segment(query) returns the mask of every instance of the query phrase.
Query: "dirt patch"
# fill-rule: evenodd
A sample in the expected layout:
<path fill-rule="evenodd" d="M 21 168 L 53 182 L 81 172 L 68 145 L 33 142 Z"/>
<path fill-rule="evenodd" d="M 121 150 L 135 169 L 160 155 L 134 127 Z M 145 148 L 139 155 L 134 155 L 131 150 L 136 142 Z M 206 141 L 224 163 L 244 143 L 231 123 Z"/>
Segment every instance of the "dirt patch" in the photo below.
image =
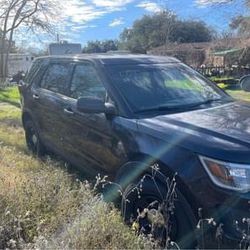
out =
<path fill-rule="evenodd" d="M 21 121 L 16 119 L 9 118 L 9 119 L 8 118 L 0 120 L 0 125 L 4 125 L 14 128 L 12 129 L 20 128 L 22 125 Z"/>

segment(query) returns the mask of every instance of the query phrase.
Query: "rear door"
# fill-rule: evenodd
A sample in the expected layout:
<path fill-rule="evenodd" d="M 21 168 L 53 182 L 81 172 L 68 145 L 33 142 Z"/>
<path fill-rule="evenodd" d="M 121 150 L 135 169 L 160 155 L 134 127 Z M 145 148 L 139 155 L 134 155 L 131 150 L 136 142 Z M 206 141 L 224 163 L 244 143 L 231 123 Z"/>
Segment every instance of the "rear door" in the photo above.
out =
<path fill-rule="evenodd" d="M 36 59 L 32 65 L 29 71 L 26 75 L 25 78 L 18 83 L 18 87 L 20 95 L 20 100 L 22 109 L 30 109 L 32 105 L 32 104 L 29 103 L 34 101 L 33 100 L 31 92 L 31 85 L 36 85 L 40 78 L 41 78 L 41 74 L 47 66 L 48 62 L 48 60 L 44 59 Z"/>
<path fill-rule="evenodd" d="M 33 106 L 33 111 L 36 113 L 37 121 L 39 128 L 41 134 L 44 139 L 45 144 L 50 148 L 56 151 L 62 152 L 64 148 L 64 143 L 63 139 L 65 134 L 65 128 L 66 126 L 64 118 L 65 107 L 67 107 L 69 84 L 71 78 L 72 72 L 72 64 L 69 62 L 51 62 L 46 70 L 43 75 L 40 82 L 32 87 L 32 96 L 34 105 Z"/>

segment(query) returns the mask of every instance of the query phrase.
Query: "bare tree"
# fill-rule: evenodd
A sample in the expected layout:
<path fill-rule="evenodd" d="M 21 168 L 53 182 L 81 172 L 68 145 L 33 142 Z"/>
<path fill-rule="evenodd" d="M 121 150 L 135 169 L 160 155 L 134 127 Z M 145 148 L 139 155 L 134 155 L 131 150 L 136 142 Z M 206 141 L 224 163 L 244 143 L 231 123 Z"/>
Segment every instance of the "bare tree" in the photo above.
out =
<path fill-rule="evenodd" d="M 13 44 L 13 37 L 16 30 L 22 28 L 25 30 L 30 29 L 35 32 L 38 29 L 46 30 L 48 32 L 53 32 L 53 26 L 50 21 L 55 15 L 58 6 L 56 0 L 0 0 L 0 28 L 1 32 L 0 49 L 1 47 L 0 56 L 0 78 L 5 79 L 8 73 L 8 63 L 10 50 Z"/>
<path fill-rule="evenodd" d="M 156 2 L 159 6 L 163 15 L 167 21 L 163 30 L 163 34 L 162 34 L 164 42 L 166 47 L 170 40 L 170 37 L 174 29 L 176 21 L 176 17 L 177 17 L 175 13 L 174 12 L 169 10 L 168 5 L 168 1 L 164 0 L 157 0 Z"/>

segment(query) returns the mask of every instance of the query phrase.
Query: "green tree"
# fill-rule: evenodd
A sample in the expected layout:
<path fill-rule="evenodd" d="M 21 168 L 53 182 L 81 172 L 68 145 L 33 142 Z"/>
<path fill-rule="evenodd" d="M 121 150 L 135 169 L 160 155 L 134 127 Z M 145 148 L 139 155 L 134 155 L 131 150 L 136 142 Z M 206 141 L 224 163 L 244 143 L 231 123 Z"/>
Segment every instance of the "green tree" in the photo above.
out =
<path fill-rule="evenodd" d="M 153 15 L 145 15 L 139 20 L 135 21 L 131 29 L 126 29 L 121 33 L 120 37 L 121 41 L 125 44 L 127 48 L 133 52 L 138 52 L 145 53 L 148 49 L 162 45 L 171 40 L 173 28 L 176 22 L 176 16 L 169 11 L 165 10 L 160 12 Z"/>
<path fill-rule="evenodd" d="M 204 42 L 208 42 L 211 41 L 214 35 L 214 31 L 207 26 L 204 22 L 198 21 L 178 21 L 175 26 L 175 30 L 172 35 L 172 41 L 176 41 L 182 43 Z"/>
<path fill-rule="evenodd" d="M 116 40 L 107 40 L 101 41 L 95 40 L 97 41 L 89 41 L 85 47 L 83 49 L 83 53 L 104 53 L 110 51 L 114 51 L 118 50 L 119 42 Z"/>
<path fill-rule="evenodd" d="M 196 21 L 184 21 L 179 19 L 176 15 L 166 9 L 153 15 L 144 15 L 140 20 L 135 21 L 131 29 L 126 29 L 121 33 L 120 38 L 122 43 L 124 43 L 126 48 L 133 52 L 147 53 L 145 52 L 152 48 L 164 45 L 170 42 L 178 42 L 182 43 L 195 42 L 206 42 L 211 41 L 213 37 L 214 31 L 207 26 L 204 22 Z"/>

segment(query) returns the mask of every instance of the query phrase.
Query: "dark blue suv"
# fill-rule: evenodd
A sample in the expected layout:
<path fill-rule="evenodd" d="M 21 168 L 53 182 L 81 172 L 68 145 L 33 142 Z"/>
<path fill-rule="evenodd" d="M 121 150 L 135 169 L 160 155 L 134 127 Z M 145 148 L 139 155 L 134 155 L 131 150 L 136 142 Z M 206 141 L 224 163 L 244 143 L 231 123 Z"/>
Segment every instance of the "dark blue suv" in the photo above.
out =
<path fill-rule="evenodd" d="M 20 86 L 22 109 L 22 117 L 28 148 L 40 156 L 50 150 L 92 176 L 98 173 L 108 175 L 111 180 L 127 187 L 136 182 L 156 163 L 164 175 L 170 177 L 177 173 L 177 199 L 175 203 L 175 217 L 173 238 L 182 246 L 190 246 L 194 239 L 193 232 L 198 220 L 198 209 L 202 207 L 205 218 L 211 217 L 224 224 L 225 235 L 231 239 L 239 239 L 241 235 L 234 225 L 236 220 L 240 222 L 242 218 L 249 216 L 250 186 L 250 104 L 235 100 L 214 84 L 195 71 L 174 58 L 132 55 L 104 55 L 76 55 L 43 57 L 36 60 Z M 152 199 L 160 201 L 162 198 L 151 181 L 143 182 L 143 197 L 134 197 L 128 206 L 128 216 L 132 216 Z M 165 182 L 156 177 L 157 184 L 162 193 L 167 192 Z"/>

